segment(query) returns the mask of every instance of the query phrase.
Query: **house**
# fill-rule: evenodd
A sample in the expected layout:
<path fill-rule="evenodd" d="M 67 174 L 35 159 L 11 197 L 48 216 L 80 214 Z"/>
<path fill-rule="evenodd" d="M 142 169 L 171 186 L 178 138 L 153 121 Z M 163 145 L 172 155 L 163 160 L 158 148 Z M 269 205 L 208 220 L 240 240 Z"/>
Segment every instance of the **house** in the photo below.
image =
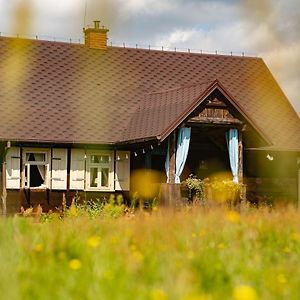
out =
<path fill-rule="evenodd" d="M 288 198 L 296 201 L 299 194 L 300 121 L 298 116 L 261 58 L 241 56 L 202 54 L 107 46 L 107 29 L 100 26 L 98 20 L 92 28 L 84 29 L 85 45 L 4 37 L 0 37 L 0 157 L 2 168 L 1 191 L 4 211 L 18 211 L 21 205 L 27 207 L 40 202 L 46 209 L 60 205 L 63 192 L 70 199 L 77 191 L 85 197 L 96 197 L 114 192 L 129 193 L 131 184 L 130 177 L 134 170 L 145 168 L 161 171 L 160 182 L 178 183 L 192 173 L 203 178 L 225 170 L 232 173 L 234 181 L 244 181 L 248 187 L 249 195 L 269 195 L 279 198 Z"/>

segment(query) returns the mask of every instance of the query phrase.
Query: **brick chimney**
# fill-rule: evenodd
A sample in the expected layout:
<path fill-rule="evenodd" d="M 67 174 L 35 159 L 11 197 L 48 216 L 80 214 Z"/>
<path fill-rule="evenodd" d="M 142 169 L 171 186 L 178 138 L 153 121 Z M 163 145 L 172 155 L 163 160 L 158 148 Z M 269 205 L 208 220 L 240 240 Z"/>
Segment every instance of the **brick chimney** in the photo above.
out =
<path fill-rule="evenodd" d="M 100 29 L 100 21 L 96 20 L 98 21 L 94 21 L 94 28 L 85 28 L 83 29 L 85 36 L 85 45 L 90 48 L 93 49 L 106 50 L 107 48 L 107 33 L 109 30 L 103 26 Z"/>

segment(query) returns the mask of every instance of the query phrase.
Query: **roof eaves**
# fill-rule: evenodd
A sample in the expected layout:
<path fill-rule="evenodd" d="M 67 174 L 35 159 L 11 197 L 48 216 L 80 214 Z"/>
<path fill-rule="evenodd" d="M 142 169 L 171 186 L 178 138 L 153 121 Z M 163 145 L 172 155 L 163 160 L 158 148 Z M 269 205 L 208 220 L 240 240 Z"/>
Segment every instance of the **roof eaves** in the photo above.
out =
<path fill-rule="evenodd" d="M 218 87 L 220 90 L 226 97 L 231 103 L 242 115 L 250 124 L 257 132 L 261 135 L 268 145 L 268 146 L 272 146 L 273 144 L 271 140 L 256 123 L 244 110 L 238 103 L 235 99 L 223 85 L 217 80 L 218 84 L 217 82 Z"/>

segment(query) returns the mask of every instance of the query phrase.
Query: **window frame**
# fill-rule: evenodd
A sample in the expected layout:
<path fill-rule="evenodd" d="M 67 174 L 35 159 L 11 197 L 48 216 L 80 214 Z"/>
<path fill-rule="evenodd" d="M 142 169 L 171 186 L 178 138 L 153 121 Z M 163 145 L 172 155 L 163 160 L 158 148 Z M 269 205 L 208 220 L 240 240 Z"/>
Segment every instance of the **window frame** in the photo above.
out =
<path fill-rule="evenodd" d="M 50 187 L 50 161 L 51 153 L 50 149 L 40 148 L 22 148 L 22 187 L 28 189 L 49 189 Z M 45 167 L 45 175 L 44 186 L 38 187 L 29 187 L 31 186 L 27 184 L 30 183 L 30 166 L 33 165 L 44 165 Z M 27 154 L 30 154 L 28 153 L 39 154 L 45 154 L 45 160 L 44 162 L 40 161 L 27 161 Z M 26 184 L 26 182 L 25 171 L 27 168 L 27 177 L 28 179 Z"/>
<path fill-rule="evenodd" d="M 85 169 L 86 177 L 85 175 L 86 181 L 86 190 L 89 191 L 102 191 L 104 192 L 108 191 L 113 192 L 114 190 L 114 151 L 108 150 L 87 150 L 86 153 L 86 171 Z M 95 187 L 91 187 L 91 174 L 90 170 L 93 168 L 97 168 L 97 186 Z M 108 156 L 110 161 L 106 162 L 94 163 L 91 159 L 93 155 L 101 156 Z M 108 169 L 108 186 L 101 186 L 102 176 L 101 178 L 102 169 Z"/>

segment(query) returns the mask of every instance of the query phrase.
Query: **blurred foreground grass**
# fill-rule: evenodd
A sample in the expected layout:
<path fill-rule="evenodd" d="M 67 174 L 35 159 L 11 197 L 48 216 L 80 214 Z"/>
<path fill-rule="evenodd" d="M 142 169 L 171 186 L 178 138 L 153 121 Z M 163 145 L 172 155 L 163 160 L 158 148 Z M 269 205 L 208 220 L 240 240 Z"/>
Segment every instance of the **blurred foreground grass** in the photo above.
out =
<path fill-rule="evenodd" d="M 151 299 L 155 300 L 176 299 L 190 300 L 201 299 L 235 299 L 242 300 L 265 299 L 300 299 L 300 224 L 299 213 L 292 209 L 277 210 L 270 212 L 266 209 L 252 210 L 241 213 L 216 208 L 208 210 L 199 209 L 177 212 L 164 211 L 159 209 L 151 214 L 141 212 L 133 217 L 122 217 L 115 219 L 106 217 L 91 219 L 85 216 L 70 216 L 62 220 L 57 217 L 46 223 L 37 222 L 32 218 L 17 217 L 0 220 L 0 299 Z"/>

